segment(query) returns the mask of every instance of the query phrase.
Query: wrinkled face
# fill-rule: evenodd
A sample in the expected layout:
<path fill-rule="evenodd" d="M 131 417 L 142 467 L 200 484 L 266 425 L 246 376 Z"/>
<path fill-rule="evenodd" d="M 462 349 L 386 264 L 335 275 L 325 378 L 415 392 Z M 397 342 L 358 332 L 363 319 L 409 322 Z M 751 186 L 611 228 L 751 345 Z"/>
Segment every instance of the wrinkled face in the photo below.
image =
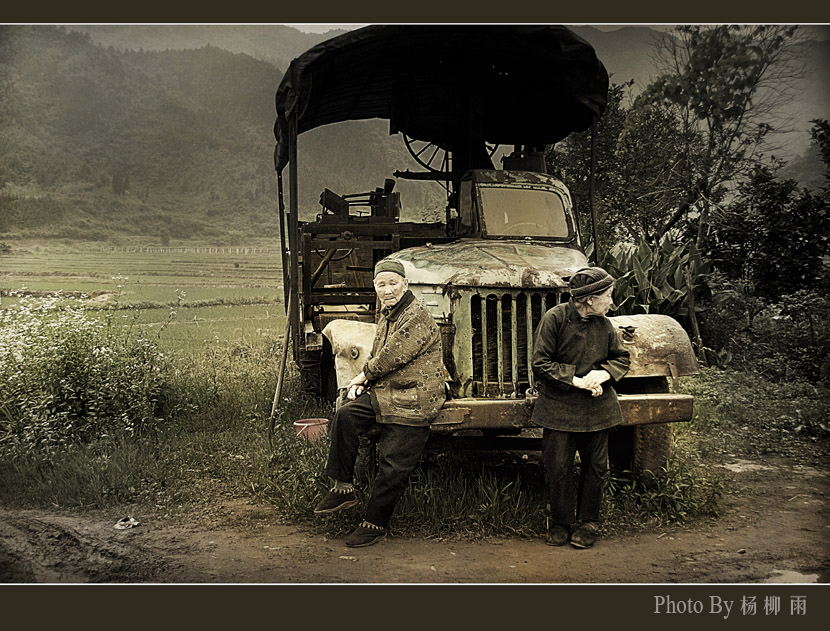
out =
<path fill-rule="evenodd" d="M 585 303 L 587 310 L 586 315 L 605 315 L 609 310 L 613 303 L 613 285 L 601 294 L 588 297 Z"/>
<path fill-rule="evenodd" d="M 383 306 L 390 308 L 394 306 L 402 297 L 408 287 L 408 280 L 395 272 L 387 271 L 379 273 L 374 280 L 374 287 L 379 300 Z"/>

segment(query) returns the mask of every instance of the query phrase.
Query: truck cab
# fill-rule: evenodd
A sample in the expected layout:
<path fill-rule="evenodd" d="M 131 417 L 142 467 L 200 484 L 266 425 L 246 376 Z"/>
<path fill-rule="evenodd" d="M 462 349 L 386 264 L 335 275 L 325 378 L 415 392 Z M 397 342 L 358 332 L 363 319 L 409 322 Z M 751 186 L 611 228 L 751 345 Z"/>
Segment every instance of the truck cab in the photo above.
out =
<path fill-rule="evenodd" d="M 533 386 L 533 376 L 529 368 L 533 330 L 544 312 L 567 298 L 567 277 L 589 264 L 582 250 L 570 195 L 563 183 L 546 173 L 512 170 L 472 170 L 461 180 L 456 217 L 458 240 L 404 249 L 389 256 L 402 262 L 414 294 L 425 302 L 444 332 L 445 363 L 453 376 L 452 391 L 454 397 L 485 396 L 520 398 Z"/>

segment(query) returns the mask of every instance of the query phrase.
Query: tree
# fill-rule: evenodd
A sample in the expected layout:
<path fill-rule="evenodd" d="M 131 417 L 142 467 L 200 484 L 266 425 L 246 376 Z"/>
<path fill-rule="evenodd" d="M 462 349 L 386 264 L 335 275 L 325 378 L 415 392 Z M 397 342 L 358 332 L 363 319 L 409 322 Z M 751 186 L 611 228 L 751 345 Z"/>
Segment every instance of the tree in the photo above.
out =
<path fill-rule="evenodd" d="M 600 241 L 605 250 L 619 239 L 637 243 L 642 237 L 655 245 L 670 231 L 674 240 L 691 237 L 702 250 L 713 210 L 730 198 L 741 178 L 749 174 L 770 147 L 766 141 L 769 130 L 784 123 L 776 115 L 782 100 L 791 96 L 793 81 L 801 72 L 795 60 L 801 48 L 794 36 L 796 27 L 760 26 L 683 26 L 658 38 L 656 49 L 660 75 L 627 109 L 622 100 L 629 85 L 612 85 L 605 113 L 598 126 L 596 206 L 600 222 Z M 574 134 L 548 152 L 549 170 L 569 184 L 583 223 L 587 224 L 590 133 Z"/>
<path fill-rule="evenodd" d="M 657 46 L 657 61 L 661 74 L 638 101 L 638 107 L 663 108 L 675 118 L 681 132 L 681 144 L 678 148 L 685 176 L 683 195 L 670 211 L 655 236 L 659 238 L 682 220 L 694 217 L 696 247 L 703 248 L 709 227 L 712 210 L 732 193 L 740 178 L 754 169 L 764 154 L 768 132 L 781 123 L 776 113 L 784 100 L 792 97 L 793 81 L 802 73 L 797 61 L 801 47 L 795 36 L 796 26 L 682 26 L 661 37 Z"/>
<path fill-rule="evenodd" d="M 663 226 L 667 210 L 683 197 L 687 162 L 683 151 L 684 141 L 682 130 L 675 117 L 664 107 L 643 105 L 641 96 L 637 98 L 626 115 L 622 131 L 616 142 L 615 159 L 617 174 L 615 181 L 616 193 L 610 205 L 609 218 L 627 229 L 631 241 L 645 240 L 657 245 L 666 233 Z"/>
<path fill-rule="evenodd" d="M 112 171 L 111 180 L 111 184 L 113 193 L 118 196 L 122 196 L 128 188 L 128 176 L 123 167 L 117 167 Z"/>
<path fill-rule="evenodd" d="M 636 243 L 644 239 L 656 244 L 668 208 L 682 195 L 684 166 L 682 151 L 683 142 L 681 130 L 675 116 L 660 104 L 639 95 L 628 108 L 623 101 L 630 97 L 632 82 L 611 85 L 605 113 L 599 122 L 597 133 L 596 206 L 600 224 L 599 232 L 603 252 L 619 241 Z M 590 131 L 574 134 L 548 152 L 549 170 L 567 183 L 582 214 L 588 220 L 588 177 L 590 166 Z"/>
<path fill-rule="evenodd" d="M 757 166 L 747 181 L 738 188 L 739 200 L 713 218 L 713 235 L 710 256 L 716 260 L 718 266 L 730 279 L 748 281 L 754 295 L 773 301 L 784 295 L 814 287 L 822 268 L 822 260 L 830 255 L 830 188 L 826 187 L 821 193 L 813 193 L 806 189 L 799 190 L 796 181 L 777 179 L 771 169 L 765 166 Z M 812 135 L 828 168 L 828 183 L 830 186 L 830 139 L 827 121 L 815 121 Z"/>
<path fill-rule="evenodd" d="M 830 184 L 830 123 L 826 120 L 812 120 L 814 126 L 811 131 L 811 138 L 818 146 L 820 155 L 825 165 L 826 189 Z"/>
<path fill-rule="evenodd" d="M 611 84 L 605 112 L 597 125 L 596 181 L 595 203 L 598 219 L 598 230 L 602 252 L 606 250 L 619 239 L 618 225 L 610 218 L 611 210 L 616 205 L 612 200 L 617 194 L 619 177 L 614 153 L 617 140 L 623 128 L 626 110 L 622 102 L 631 84 Z M 589 184 L 591 153 L 591 130 L 572 134 L 555 146 L 550 146 L 545 154 L 548 171 L 560 179 L 568 186 L 571 193 L 583 237 L 591 241 L 591 221 L 589 201 Z"/>

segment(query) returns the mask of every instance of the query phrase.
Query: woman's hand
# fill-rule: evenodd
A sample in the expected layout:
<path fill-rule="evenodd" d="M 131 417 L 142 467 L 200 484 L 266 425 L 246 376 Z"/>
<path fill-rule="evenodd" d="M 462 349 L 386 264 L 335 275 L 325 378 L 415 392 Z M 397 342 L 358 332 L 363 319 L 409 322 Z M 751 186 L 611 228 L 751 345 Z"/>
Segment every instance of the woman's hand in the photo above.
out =
<path fill-rule="evenodd" d="M 599 383 L 595 383 L 594 380 L 588 381 L 586 376 L 581 378 L 575 376 L 572 381 L 572 386 L 582 389 L 588 390 L 595 397 L 601 395 L 603 391 L 602 387 Z M 597 372 L 596 370 L 591 372 Z"/>
<path fill-rule="evenodd" d="M 605 370 L 592 370 L 583 377 L 581 377 L 588 389 L 593 389 L 599 386 L 603 383 L 611 379 L 611 375 Z"/>

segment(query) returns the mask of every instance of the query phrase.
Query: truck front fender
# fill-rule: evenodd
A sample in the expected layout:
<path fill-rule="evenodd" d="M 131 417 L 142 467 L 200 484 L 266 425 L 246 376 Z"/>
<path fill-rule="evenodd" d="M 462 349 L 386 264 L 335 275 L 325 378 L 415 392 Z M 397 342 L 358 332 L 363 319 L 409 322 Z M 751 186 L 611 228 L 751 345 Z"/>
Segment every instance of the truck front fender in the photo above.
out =
<path fill-rule="evenodd" d="M 631 366 L 625 378 L 663 376 L 675 380 L 681 376 L 699 374 L 699 367 L 689 337 L 677 321 L 669 316 L 656 314 L 642 314 L 627 316 L 617 316 L 609 318 L 631 356 Z"/>
<path fill-rule="evenodd" d="M 322 332 L 330 342 L 334 358 L 338 389 L 345 388 L 354 377 L 360 373 L 371 352 L 376 328 L 376 324 L 351 320 L 337 319 L 329 322 L 325 327 Z"/>

